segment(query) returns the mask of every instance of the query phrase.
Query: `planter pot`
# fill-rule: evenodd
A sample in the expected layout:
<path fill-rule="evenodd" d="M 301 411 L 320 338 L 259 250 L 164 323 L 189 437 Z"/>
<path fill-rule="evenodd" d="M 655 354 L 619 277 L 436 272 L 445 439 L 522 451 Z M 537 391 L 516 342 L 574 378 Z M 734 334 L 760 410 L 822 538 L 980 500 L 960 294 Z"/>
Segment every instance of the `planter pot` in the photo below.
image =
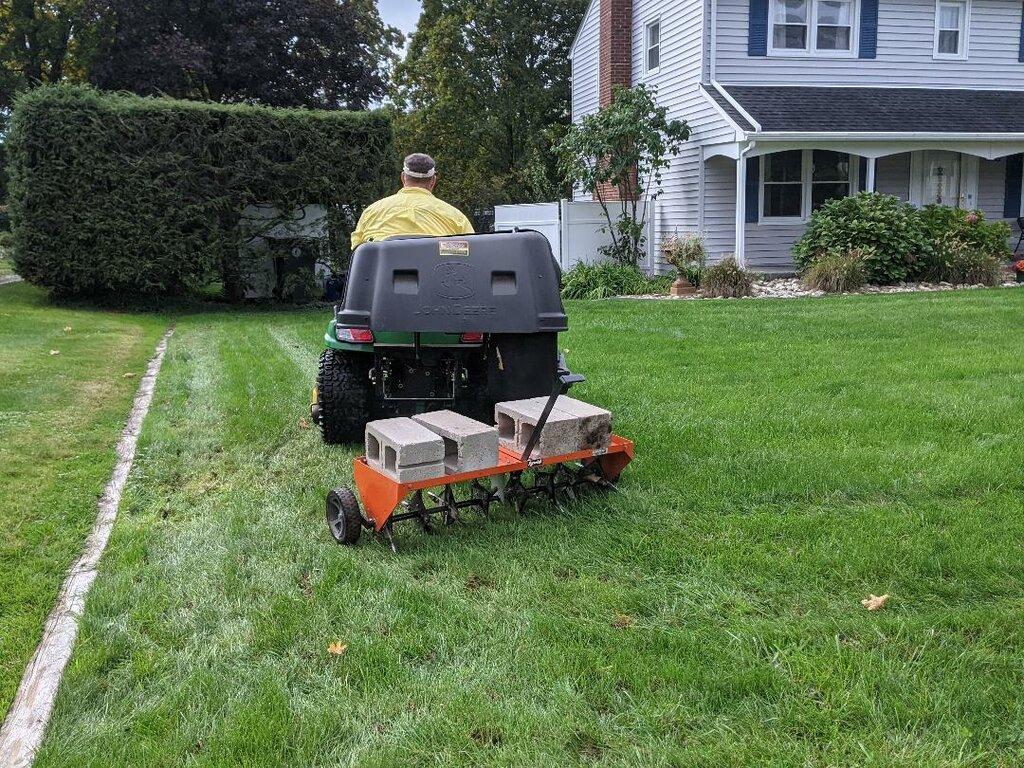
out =
<path fill-rule="evenodd" d="M 696 289 L 685 277 L 679 276 L 673 283 L 670 288 L 670 295 L 676 297 L 696 294 Z"/>
<path fill-rule="evenodd" d="M 1015 274 L 1017 283 L 1024 283 L 1024 271 L 1016 271 Z"/>

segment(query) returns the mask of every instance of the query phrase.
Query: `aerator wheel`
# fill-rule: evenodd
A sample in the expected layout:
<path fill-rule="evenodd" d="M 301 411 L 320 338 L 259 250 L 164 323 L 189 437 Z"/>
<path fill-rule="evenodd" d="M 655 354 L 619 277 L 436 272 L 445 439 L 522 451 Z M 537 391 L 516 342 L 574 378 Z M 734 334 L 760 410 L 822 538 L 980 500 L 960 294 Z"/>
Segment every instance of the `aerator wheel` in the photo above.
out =
<path fill-rule="evenodd" d="M 365 425 L 370 419 L 372 388 L 369 376 L 373 356 L 369 353 L 349 352 L 327 349 L 320 356 L 317 380 L 317 401 L 314 412 L 326 444 L 361 443 Z"/>
<path fill-rule="evenodd" d="M 363 519 L 358 501 L 351 489 L 345 486 L 340 486 L 329 492 L 326 499 L 326 519 L 332 535 L 337 542 L 341 544 L 354 545 L 358 542 L 363 524 Z"/>

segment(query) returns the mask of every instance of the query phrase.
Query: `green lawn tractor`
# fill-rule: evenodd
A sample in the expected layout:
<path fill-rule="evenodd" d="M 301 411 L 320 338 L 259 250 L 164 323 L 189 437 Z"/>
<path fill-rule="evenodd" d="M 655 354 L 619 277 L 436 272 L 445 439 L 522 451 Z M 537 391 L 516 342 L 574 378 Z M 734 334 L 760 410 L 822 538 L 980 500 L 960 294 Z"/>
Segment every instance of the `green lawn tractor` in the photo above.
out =
<path fill-rule="evenodd" d="M 491 424 L 495 402 L 548 395 L 564 366 L 558 354 L 557 334 L 568 327 L 560 296 L 560 271 L 545 237 L 533 230 L 451 237 L 406 237 L 362 244 L 353 254 L 345 295 L 327 329 L 310 413 L 327 443 L 362 442 L 365 424 L 371 420 L 446 408 Z"/>

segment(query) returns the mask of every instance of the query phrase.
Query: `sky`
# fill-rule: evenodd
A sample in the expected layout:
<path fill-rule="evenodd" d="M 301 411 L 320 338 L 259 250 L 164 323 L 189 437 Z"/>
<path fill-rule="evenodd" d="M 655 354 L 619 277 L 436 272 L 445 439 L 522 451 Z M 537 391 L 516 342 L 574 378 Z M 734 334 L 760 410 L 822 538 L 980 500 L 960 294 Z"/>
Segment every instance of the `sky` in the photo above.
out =
<path fill-rule="evenodd" d="M 407 34 L 413 31 L 420 15 L 421 5 L 420 0 L 378 0 L 378 5 L 380 16 L 385 23 L 397 27 Z"/>

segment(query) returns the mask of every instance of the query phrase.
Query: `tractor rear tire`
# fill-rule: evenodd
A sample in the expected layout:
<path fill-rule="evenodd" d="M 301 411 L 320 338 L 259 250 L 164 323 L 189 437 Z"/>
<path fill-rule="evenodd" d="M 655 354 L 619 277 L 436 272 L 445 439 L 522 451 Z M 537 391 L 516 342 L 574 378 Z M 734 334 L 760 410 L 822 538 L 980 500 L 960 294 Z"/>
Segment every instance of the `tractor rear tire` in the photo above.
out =
<path fill-rule="evenodd" d="M 340 486 L 329 492 L 326 499 L 326 518 L 332 536 L 339 544 L 354 545 L 358 542 L 363 524 L 363 519 L 358 501 L 352 490 L 345 486 Z"/>
<path fill-rule="evenodd" d="M 324 442 L 328 444 L 362 443 L 365 424 L 371 419 L 372 387 L 369 377 L 373 356 L 367 353 L 351 352 L 347 353 L 327 348 L 320 356 L 317 381 L 318 420 Z"/>

